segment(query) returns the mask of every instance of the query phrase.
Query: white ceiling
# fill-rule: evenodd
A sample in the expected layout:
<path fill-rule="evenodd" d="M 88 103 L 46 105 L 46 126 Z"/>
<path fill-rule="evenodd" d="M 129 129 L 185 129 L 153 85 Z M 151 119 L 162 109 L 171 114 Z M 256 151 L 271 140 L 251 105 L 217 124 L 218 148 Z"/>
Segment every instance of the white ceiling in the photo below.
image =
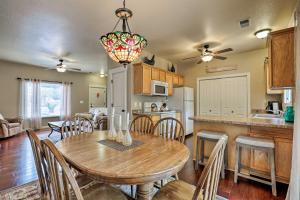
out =
<path fill-rule="evenodd" d="M 285 28 L 290 20 L 297 0 L 150 0 L 127 0 L 127 7 L 135 12 L 129 23 L 133 31 L 145 36 L 149 43 L 146 50 L 178 63 L 183 57 L 198 55 L 195 46 L 205 42 L 212 42 L 216 44 L 215 49 L 231 47 L 238 52 L 261 48 L 265 45 L 265 41 L 256 39 L 253 33 L 259 29 L 269 27 L 274 30 Z M 111 31 L 117 20 L 114 14 L 115 9 L 122 6 L 122 0 L 21 0 L 1 0 L 0 7 L 0 59 L 10 60 L 18 62 L 53 68 L 58 62 L 50 57 L 67 55 L 67 58 L 77 61 L 70 66 L 81 67 L 84 71 L 99 72 L 105 72 L 107 65 L 107 57 L 101 45 L 97 44 L 97 40 L 101 35 Z M 251 19 L 251 26 L 241 30 L 238 21 L 247 18 Z"/>

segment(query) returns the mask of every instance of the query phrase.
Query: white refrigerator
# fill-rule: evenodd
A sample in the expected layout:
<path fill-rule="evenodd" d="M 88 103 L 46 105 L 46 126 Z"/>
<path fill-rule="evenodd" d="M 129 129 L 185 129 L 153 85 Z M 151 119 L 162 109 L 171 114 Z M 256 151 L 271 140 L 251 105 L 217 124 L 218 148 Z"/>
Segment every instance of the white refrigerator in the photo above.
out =
<path fill-rule="evenodd" d="M 181 87 L 179 88 L 174 88 L 173 95 L 174 96 L 169 97 L 168 100 L 168 105 L 169 109 L 174 109 L 182 112 L 182 120 L 186 135 L 189 134 L 193 133 L 193 120 L 189 120 L 189 116 L 190 117 L 194 116 L 194 89 L 189 87 Z"/>

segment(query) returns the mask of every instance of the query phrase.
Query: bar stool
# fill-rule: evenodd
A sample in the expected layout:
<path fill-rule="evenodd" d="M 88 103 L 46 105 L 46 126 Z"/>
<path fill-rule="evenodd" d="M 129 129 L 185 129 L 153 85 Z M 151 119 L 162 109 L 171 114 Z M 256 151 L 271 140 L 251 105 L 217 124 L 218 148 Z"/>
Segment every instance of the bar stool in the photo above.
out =
<path fill-rule="evenodd" d="M 204 147 L 205 141 L 219 142 L 217 141 L 222 137 L 226 137 L 227 141 L 228 140 L 228 136 L 226 134 L 222 132 L 218 132 L 202 130 L 203 131 L 198 132 L 197 135 L 196 154 L 196 158 L 195 169 L 198 170 L 198 165 L 205 165 L 205 161 L 204 160 L 209 158 L 206 156 L 204 156 Z M 221 171 L 221 178 L 224 179 L 225 177 L 225 167 L 227 163 L 227 145 L 225 149 L 223 163 Z"/>
<path fill-rule="evenodd" d="M 275 160 L 274 156 L 275 144 L 273 140 L 269 139 L 264 139 L 255 137 L 245 136 L 238 136 L 236 139 L 236 154 L 235 165 L 234 178 L 234 182 L 237 183 L 238 179 L 239 176 L 252 180 L 272 186 L 272 192 L 273 196 L 277 196 L 276 184 L 275 171 Z M 240 172 L 241 168 L 250 168 L 241 165 L 241 148 L 243 147 L 247 148 L 251 150 L 257 149 L 256 150 L 264 151 L 268 153 L 269 162 L 270 166 L 270 173 L 271 181 L 268 181 L 248 175 L 242 174 Z"/>

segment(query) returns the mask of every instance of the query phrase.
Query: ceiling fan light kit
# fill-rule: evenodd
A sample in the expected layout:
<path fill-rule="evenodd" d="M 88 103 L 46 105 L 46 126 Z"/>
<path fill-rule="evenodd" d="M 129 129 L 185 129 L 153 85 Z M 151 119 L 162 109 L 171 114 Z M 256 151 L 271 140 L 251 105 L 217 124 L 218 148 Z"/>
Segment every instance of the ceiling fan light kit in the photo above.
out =
<path fill-rule="evenodd" d="M 210 62 L 213 58 L 213 56 L 211 55 L 205 55 L 201 58 L 203 62 Z"/>
<path fill-rule="evenodd" d="M 57 67 L 56 69 L 58 73 L 59 72 L 62 73 L 66 71 L 66 67 L 65 69 L 62 65 L 61 67 Z"/>
<path fill-rule="evenodd" d="M 254 34 L 258 39 L 262 39 L 266 38 L 271 31 L 271 29 L 269 28 L 265 28 L 267 29 L 262 29 L 258 31 L 257 30 Z"/>
<path fill-rule="evenodd" d="M 147 40 L 143 36 L 131 32 L 128 22 L 128 18 L 132 17 L 133 13 L 131 10 L 125 7 L 125 0 L 123 2 L 123 8 L 119 8 L 114 12 L 119 19 L 114 28 L 113 31 L 102 36 L 101 35 L 100 41 L 111 59 L 125 66 L 136 60 L 141 54 L 143 49 L 147 46 Z M 122 22 L 122 31 L 115 31 L 115 30 L 121 20 Z"/>

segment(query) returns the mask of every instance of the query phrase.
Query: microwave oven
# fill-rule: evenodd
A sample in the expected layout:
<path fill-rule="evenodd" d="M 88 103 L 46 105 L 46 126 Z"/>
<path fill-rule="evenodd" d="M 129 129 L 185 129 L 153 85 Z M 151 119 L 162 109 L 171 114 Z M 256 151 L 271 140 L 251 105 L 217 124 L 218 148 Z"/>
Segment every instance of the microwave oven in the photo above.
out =
<path fill-rule="evenodd" d="M 154 96 L 168 96 L 168 83 L 160 81 L 152 80 L 151 83 L 151 95 Z"/>

